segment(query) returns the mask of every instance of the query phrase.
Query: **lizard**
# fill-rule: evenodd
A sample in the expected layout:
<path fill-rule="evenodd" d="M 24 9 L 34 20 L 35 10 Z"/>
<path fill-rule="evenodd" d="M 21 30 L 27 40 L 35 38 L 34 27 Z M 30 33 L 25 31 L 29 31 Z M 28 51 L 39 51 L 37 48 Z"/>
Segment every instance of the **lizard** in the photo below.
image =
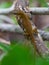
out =
<path fill-rule="evenodd" d="M 22 28 L 26 35 L 26 36 L 30 37 L 30 40 L 32 41 L 35 51 L 40 55 L 38 56 L 42 56 L 43 55 L 44 57 L 44 53 L 45 54 L 49 53 L 49 49 L 45 46 L 43 41 L 39 33 L 38 32 L 38 31 L 35 25 L 34 24 L 32 25 L 30 20 L 27 14 L 20 8 L 19 8 L 17 12 L 17 16 L 19 17 L 21 21 L 18 21 L 21 23 L 20 28 L 22 24 Z"/>
<path fill-rule="evenodd" d="M 44 45 L 44 43 L 39 33 L 38 33 L 38 31 L 34 24 L 32 25 L 30 20 L 28 16 L 24 10 L 25 10 L 26 6 L 21 6 L 21 4 L 19 4 L 17 5 L 18 7 L 16 8 L 18 10 L 15 11 L 17 12 L 16 19 L 18 17 L 18 23 L 23 30 L 25 32 L 26 36 L 30 37 L 30 39 L 32 42 L 34 46 L 34 47 L 38 54 L 41 56 L 41 54 L 44 55 L 46 53 L 49 52 L 48 48 Z M 20 5 L 20 6 L 19 5 Z M 17 8 L 18 8 L 18 9 Z M 23 10 L 24 9 L 24 10 Z"/>
<path fill-rule="evenodd" d="M 29 36 L 35 48 L 37 52 L 39 53 L 37 50 L 38 50 L 36 46 L 36 42 L 34 37 L 34 33 L 36 35 L 38 35 L 38 33 L 37 29 L 33 23 L 33 28 L 32 25 L 28 17 L 28 15 L 25 15 L 27 14 L 23 11 L 19 9 L 17 12 L 17 14 L 20 18 L 21 19 L 23 20 L 21 22 L 19 21 L 21 23 L 26 36 Z"/>

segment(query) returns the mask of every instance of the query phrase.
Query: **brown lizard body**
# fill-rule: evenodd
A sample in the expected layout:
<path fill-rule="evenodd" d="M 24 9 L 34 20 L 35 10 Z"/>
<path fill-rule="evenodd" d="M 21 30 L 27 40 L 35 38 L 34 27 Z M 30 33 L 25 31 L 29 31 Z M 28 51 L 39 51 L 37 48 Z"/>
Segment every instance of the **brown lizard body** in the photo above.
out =
<path fill-rule="evenodd" d="M 18 15 L 17 16 L 18 23 L 22 29 L 24 30 L 25 34 L 27 33 L 26 37 L 28 35 L 29 38 L 30 38 L 31 41 L 32 41 L 32 43 L 33 43 L 34 47 L 37 52 L 41 56 L 41 54 L 43 55 L 44 54 L 48 52 L 48 48 L 46 48 L 46 46 L 45 46 L 43 41 L 39 33 L 38 33 L 37 29 L 34 24 L 33 25 L 31 24 L 32 20 L 30 21 L 29 17 L 28 17 L 29 15 L 27 16 L 27 13 L 25 13 L 26 12 L 26 10 L 29 12 L 29 10 L 25 9 L 27 6 L 25 6 L 26 5 L 26 3 L 23 3 L 21 4 L 21 3 L 19 4 L 20 1 L 18 0 L 18 3 L 17 3 L 18 5 L 17 6 L 18 6 L 18 11 L 16 10 L 16 11 Z M 20 8 L 19 5 L 21 6 Z M 34 35 L 35 32 L 35 35 Z M 21 1 L 22 2 L 22 0 Z M 16 8 L 17 9 L 17 7 Z M 33 17 L 31 16 L 31 17 Z M 24 1 L 25 1 L 25 0 Z M 22 4 L 23 4 L 23 5 Z M 33 27 L 32 27 L 33 26 Z"/>
<path fill-rule="evenodd" d="M 42 53 L 44 55 L 45 53 L 49 52 L 48 48 L 45 46 L 43 41 L 39 33 L 38 33 L 37 28 L 35 27 L 36 26 L 31 24 L 31 22 L 28 17 L 27 14 L 23 10 L 20 9 L 17 11 L 17 17 L 19 17 L 20 20 L 19 22 L 20 22 L 20 24 L 22 24 L 22 28 L 24 30 L 24 32 L 26 32 L 29 36 L 31 41 L 31 40 L 34 46 L 35 49 L 37 52 L 41 56 Z M 21 25 L 20 26 L 21 26 Z M 24 28 L 24 29 L 23 28 Z M 34 33 L 35 33 L 35 34 Z"/>
<path fill-rule="evenodd" d="M 37 51 L 35 39 L 33 35 L 35 34 L 33 33 L 37 33 L 37 29 L 36 28 L 32 28 L 32 25 L 30 21 L 25 12 L 24 12 L 20 10 L 16 13 L 19 14 L 20 19 L 22 19 L 21 25 L 22 24 L 25 31 L 30 37 L 31 40 L 33 44 Z"/>

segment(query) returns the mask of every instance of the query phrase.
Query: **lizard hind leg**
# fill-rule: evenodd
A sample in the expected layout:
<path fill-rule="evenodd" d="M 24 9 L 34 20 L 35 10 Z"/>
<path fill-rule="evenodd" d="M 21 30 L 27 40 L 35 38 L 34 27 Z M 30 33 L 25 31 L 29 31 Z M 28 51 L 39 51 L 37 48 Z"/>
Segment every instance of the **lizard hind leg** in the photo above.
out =
<path fill-rule="evenodd" d="M 33 35 L 34 34 L 38 34 L 37 28 L 35 26 L 32 30 Z"/>

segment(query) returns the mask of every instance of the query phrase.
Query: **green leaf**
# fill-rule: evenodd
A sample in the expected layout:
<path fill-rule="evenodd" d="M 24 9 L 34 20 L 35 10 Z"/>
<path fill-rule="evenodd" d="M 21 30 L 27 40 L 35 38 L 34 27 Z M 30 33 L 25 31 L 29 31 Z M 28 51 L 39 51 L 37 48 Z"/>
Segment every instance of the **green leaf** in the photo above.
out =
<path fill-rule="evenodd" d="M 21 44 L 16 44 L 16 45 L 12 46 L 11 50 L 8 53 L 3 59 L 1 63 L 1 65 L 49 65 L 49 58 L 46 57 L 45 59 L 38 56 L 36 56 L 36 58 L 34 57 L 35 56 L 34 53 L 33 54 L 34 50 L 31 51 L 31 48 L 27 46 Z M 34 60 L 35 59 L 35 60 Z"/>
<path fill-rule="evenodd" d="M 13 49 L 9 51 L 9 52 L 4 58 L 2 61 L 1 65 L 32 65 L 34 62 L 34 58 L 30 51 L 30 48 L 23 45 L 16 44 L 18 45 L 13 46 Z"/>

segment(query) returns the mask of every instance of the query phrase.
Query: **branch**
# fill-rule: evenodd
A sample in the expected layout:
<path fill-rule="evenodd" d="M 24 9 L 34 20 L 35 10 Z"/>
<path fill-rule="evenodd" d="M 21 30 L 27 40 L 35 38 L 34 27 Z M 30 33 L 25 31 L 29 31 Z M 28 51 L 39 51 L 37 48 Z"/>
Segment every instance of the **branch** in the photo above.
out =
<path fill-rule="evenodd" d="M 38 31 L 44 40 L 45 40 L 49 41 L 49 32 L 41 31 L 43 30 L 38 30 Z"/>
<path fill-rule="evenodd" d="M 19 25 L 6 24 L 1 23 L 3 24 L 1 24 L 0 22 L 0 31 L 4 32 L 5 31 L 9 32 L 7 31 L 15 33 L 16 32 L 23 35 L 24 32 L 23 31 L 20 27 Z M 49 41 L 49 32 L 41 31 L 43 30 L 38 30 L 39 34 L 42 36 L 43 40 L 45 40 Z"/>
<path fill-rule="evenodd" d="M 11 7 L 2 9 L 0 9 L 0 14 L 9 14 L 10 13 L 15 9 L 16 1 L 14 1 Z"/>
<path fill-rule="evenodd" d="M 5 21 L 10 24 L 14 24 L 13 20 L 9 17 L 4 15 L 0 15 L 0 20 L 3 20 L 3 23 Z"/>
<path fill-rule="evenodd" d="M 29 11 L 33 14 L 40 14 L 49 15 L 49 7 L 31 7 L 33 8 L 29 8 Z M 16 7 L 17 1 L 14 1 L 11 7 L 3 9 L 0 9 L 0 14 L 10 14 L 15 13 L 18 14 L 15 12 L 17 8 Z"/>
<path fill-rule="evenodd" d="M 31 7 L 33 8 L 29 8 L 30 12 L 33 14 L 37 14 L 40 15 L 38 14 L 45 15 L 49 15 L 49 7 Z"/>
<path fill-rule="evenodd" d="M 45 15 L 49 15 L 49 7 L 31 7 L 33 8 L 29 8 L 29 10 L 32 14 L 36 15 L 36 14 L 40 15 L 38 14 Z M 16 13 L 17 14 L 14 10 L 15 10 L 14 6 L 9 7 L 11 8 L 1 9 L 0 10 L 0 14 L 12 14 Z"/>
<path fill-rule="evenodd" d="M 23 31 L 20 27 L 19 25 L 8 24 L 0 23 L 0 31 L 4 32 L 3 31 L 15 32 L 22 33 Z"/>

